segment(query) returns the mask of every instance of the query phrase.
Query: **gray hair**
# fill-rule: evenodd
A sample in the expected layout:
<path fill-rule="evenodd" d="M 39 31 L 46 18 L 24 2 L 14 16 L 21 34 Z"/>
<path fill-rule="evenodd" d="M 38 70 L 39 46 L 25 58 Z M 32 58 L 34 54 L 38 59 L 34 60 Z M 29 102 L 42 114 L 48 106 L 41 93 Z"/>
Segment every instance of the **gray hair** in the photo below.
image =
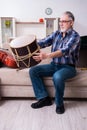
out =
<path fill-rule="evenodd" d="M 67 11 L 63 14 L 69 15 L 68 16 L 71 20 L 75 21 L 75 18 L 73 14 L 71 13 L 73 12 Z"/>

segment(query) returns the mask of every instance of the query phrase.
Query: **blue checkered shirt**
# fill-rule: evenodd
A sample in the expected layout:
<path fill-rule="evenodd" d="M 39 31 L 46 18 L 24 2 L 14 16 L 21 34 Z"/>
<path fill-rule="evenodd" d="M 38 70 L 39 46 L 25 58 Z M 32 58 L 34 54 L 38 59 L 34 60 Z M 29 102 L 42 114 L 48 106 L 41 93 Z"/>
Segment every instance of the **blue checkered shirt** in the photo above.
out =
<path fill-rule="evenodd" d="M 38 42 L 38 44 L 39 44 L 41 48 L 47 47 L 52 45 L 51 52 L 54 52 L 58 50 L 62 50 L 61 51 L 63 55 L 60 57 L 56 57 L 52 59 L 54 63 L 61 64 L 72 64 L 76 65 L 78 61 L 79 57 L 80 43 L 80 37 L 78 33 L 74 30 L 73 29 L 69 29 L 66 33 L 65 37 L 63 37 L 62 32 L 58 31 L 55 32 L 43 39 Z"/>

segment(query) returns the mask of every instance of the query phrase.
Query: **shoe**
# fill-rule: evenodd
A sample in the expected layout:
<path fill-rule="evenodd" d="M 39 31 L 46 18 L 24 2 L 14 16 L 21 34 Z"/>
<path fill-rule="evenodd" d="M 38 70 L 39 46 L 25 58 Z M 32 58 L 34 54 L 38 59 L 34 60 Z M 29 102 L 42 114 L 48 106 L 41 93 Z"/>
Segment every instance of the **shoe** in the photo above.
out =
<path fill-rule="evenodd" d="M 45 106 L 49 106 L 52 105 L 52 101 L 50 97 L 46 97 L 44 98 L 39 100 L 38 102 L 34 103 L 31 104 L 31 107 L 35 109 L 41 108 Z"/>
<path fill-rule="evenodd" d="M 57 106 L 56 109 L 56 113 L 59 114 L 63 114 L 65 111 L 64 105 L 60 106 L 61 107 Z"/>

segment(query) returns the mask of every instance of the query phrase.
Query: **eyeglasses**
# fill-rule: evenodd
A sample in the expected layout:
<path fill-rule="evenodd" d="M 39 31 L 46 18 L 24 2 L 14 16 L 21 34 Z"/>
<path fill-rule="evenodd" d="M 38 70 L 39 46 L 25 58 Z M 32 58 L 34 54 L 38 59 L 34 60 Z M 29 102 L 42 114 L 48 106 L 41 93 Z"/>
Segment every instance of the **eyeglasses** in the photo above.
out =
<path fill-rule="evenodd" d="M 59 20 L 59 23 L 66 23 L 71 22 L 71 20 Z"/>

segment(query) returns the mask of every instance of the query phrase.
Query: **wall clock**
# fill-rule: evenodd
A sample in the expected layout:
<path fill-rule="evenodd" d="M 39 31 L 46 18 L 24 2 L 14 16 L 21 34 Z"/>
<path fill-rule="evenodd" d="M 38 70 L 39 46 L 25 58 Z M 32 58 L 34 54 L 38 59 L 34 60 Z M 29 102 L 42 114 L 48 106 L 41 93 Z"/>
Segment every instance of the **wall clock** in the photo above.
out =
<path fill-rule="evenodd" d="M 51 15 L 53 11 L 52 10 L 51 8 L 47 8 L 46 7 L 45 12 L 47 15 Z"/>

